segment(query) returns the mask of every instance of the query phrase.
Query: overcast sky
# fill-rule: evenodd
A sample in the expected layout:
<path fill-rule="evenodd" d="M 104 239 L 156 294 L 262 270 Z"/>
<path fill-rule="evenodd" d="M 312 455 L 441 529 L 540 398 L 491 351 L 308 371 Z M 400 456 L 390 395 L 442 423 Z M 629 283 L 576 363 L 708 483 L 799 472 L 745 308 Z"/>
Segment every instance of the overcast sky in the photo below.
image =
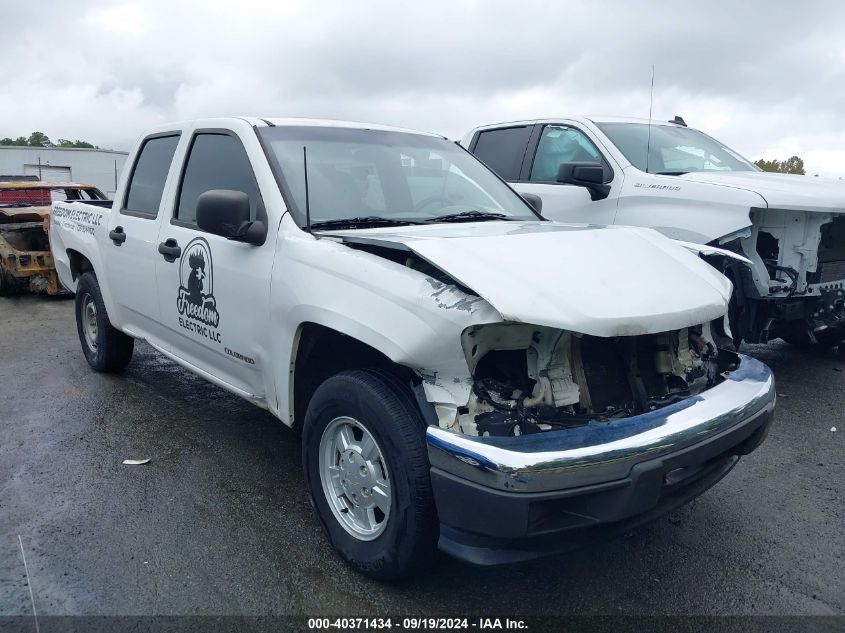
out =
<path fill-rule="evenodd" d="M 2 2 L 3 43 L 0 61 L 0 137 L 27 135 L 36 129 L 56 138 L 85 139 L 104 147 L 127 149 L 146 127 L 170 120 L 230 114 L 325 117 L 394 124 L 434 131 L 456 138 L 475 125 L 506 120 L 576 114 L 648 115 L 651 68 L 655 64 L 654 117 L 662 120 L 680 113 L 690 125 L 704 129 L 752 160 L 802 155 L 810 174 L 845 177 L 845 3 L 839 2 L 596 2 L 503 2 L 475 0 L 374 1 L 274 0 L 142 0 L 134 1 Z"/>

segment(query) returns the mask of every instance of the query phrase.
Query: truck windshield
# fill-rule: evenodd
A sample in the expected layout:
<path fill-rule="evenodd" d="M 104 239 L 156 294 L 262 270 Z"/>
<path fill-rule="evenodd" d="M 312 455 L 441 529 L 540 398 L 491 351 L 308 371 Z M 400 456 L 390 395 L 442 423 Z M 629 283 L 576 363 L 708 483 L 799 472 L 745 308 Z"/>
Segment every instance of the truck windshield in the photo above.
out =
<path fill-rule="evenodd" d="M 649 138 L 649 126 L 644 123 L 597 123 L 599 128 L 636 168 L 650 173 L 681 174 L 689 172 L 712 171 L 758 171 L 754 165 L 734 151 L 726 147 L 714 139 L 699 131 L 678 126 L 652 125 Z"/>
<path fill-rule="evenodd" d="M 297 220 L 303 227 L 305 219 L 305 174 L 303 166 L 303 146 L 307 152 L 307 170 L 310 214 L 312 225 L 337 226 L 339 220 L 352 220 L 359 226 L 385 224 L 385 220 L 398 223 L 471 221 L 538 220 L 529 205 L 472 155 L 446 139 L 413 133 L 333 127 L 278 126 L 258 129 L 276 174 L 288 190 Z"/>

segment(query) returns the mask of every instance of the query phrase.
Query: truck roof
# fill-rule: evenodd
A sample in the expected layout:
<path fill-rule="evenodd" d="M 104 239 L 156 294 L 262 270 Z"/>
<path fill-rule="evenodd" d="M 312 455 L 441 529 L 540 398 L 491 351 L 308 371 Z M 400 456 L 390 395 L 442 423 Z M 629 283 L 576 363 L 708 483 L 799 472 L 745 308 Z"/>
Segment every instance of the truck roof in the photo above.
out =
<path fill-rule="evenodd" d="M 549 117 L 524 120 L 507 121 L 482 125 L 473 129 L 472 132 L 485 129 L 506 126 L 515 126 L 539 124 L 547 124 L 565 121 L 573 121 L 583 123 L 590 122 L 595 124 L 602 123 L 630 123 L 649 124 L 649 118 L 626 117 L 620 116 L 601 116 L 571 115 L 569 116 Z M 681 127 L 677 124 L 669 121 L 655 119 L 651 119 L 651 124 L 656 126 Z"/>
<path fill-rule="evenodd" d="M 401 132 L 441 138 L 446 138 L 441 135 L 414 129 L 362 122 L 326 119 L 286 117 L 262 117 L 240 116 L 221 117 L 178 121 L 158 126 L 146 131 L 145 134 L 169 131 L 190 126 L 206 127 L 211 128 L 234 122 L 244 122 L 254 127 L 281 127 L 285 126 L 318 127 L 336 127 Z"/>

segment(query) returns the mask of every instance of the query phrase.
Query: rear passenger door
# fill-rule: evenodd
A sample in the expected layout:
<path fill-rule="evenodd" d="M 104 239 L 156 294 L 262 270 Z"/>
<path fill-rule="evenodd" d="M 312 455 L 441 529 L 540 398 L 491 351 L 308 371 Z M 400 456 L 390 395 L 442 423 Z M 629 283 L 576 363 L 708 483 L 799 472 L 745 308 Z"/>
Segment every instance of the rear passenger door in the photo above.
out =
<path fill-rule="evenodd" d="M 162 251 L 156 258 L 161 319 L 167 330 L 169 349 L 178 358 L 250 399 L 263 401 L 266 389 L 262 373 L 269 326 L 269 289 L 277 230 L 270 226 L 265 244 L 254 246 L 203 231 L 196 224 L 197 200 L 202 193 L 215 189 L 242 191 L 250 197 L 251 219 L 262 219 L 267 223 L 263 200 L 247 153 L 240 138 L 232 130 L 194 130 L 188 145 L 182 169 L 158 237 L 158 243 Z"/>
<path fill-rule="evenodd" d="M 165 194 L 171 183 L 172 162 L 180 139 L 180 132 L 168 132 L 151 136 L 143 140 L 134 159 L 122 199 L 116 201 L 109 219 L 108 240 L 103 244 L 105 269 L 96 273 L 106 276 L 116 314 L 110 315 L 114 322 L 133 335 L 144 339 L 163 348 L 164 331 L 160 322 L 156 273 L 158 234 Z"/>
<path fill-rule="evenodd" d="M 535 125 L 522 125 L 517 126 L 485 130 L 478 133 L 471 143 L 470 151 L 503 179 L 511 183 L 519 181 L 523 165 Z"/>

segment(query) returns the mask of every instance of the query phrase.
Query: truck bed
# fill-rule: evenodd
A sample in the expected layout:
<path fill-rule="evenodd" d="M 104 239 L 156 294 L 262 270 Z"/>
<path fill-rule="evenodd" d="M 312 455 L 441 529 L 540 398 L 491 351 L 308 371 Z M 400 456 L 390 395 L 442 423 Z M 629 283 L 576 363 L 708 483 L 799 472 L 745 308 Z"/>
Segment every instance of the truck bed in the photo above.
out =
<path fill-rule="evenodd" d="M 56 202 L 52 205 L 49 236 L 55 265 L 59 280 L 63 286 L 75 292 L 80 263 L 83 258 L 92 263 L 96 270 L 100 261 L 99 245 L 107 238 L 107 218 L 111 211 L 112 201 L 101 201 L 71 202 Z"/>

